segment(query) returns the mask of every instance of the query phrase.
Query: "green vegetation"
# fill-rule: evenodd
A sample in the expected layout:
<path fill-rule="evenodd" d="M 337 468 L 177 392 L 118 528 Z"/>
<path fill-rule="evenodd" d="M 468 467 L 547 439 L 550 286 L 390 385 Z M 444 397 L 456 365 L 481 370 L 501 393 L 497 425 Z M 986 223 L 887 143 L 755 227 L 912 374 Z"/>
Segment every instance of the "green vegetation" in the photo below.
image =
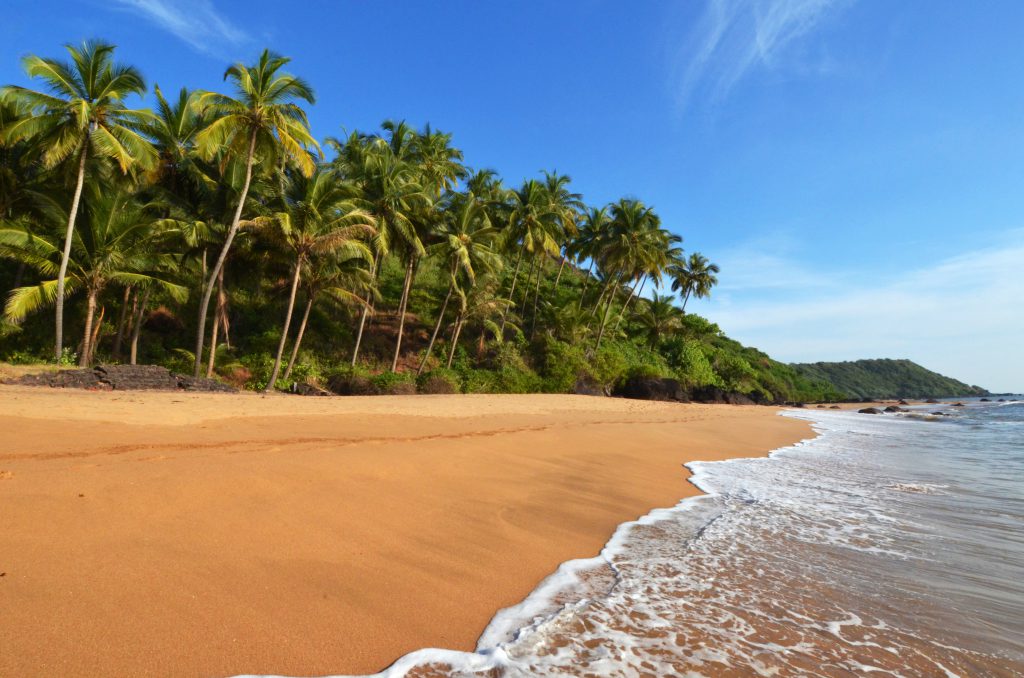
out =
<path fill-rule="evenodd" d="M 931 398 L 990 395 L 985 389 L 967 384 L 931 371 L 909 360 L 876 359 L 844 362 L 801 364 L 791 365 L 796 371 L 810 379 L 831 382 L 841 391 L 855 398 L 881 399 L 886 398 Z"/>
<path fill-rule="evenodd" d="M 316 141 L 302 106 L 316 101 L 311 85 L 285 71 L 289 60 L 265 51 L 253 65 L 235 64 L 225 71 L 227 93 L 182 90 L 170 99 L 153 87 L 154 110 L 129 104 L 147 92 L 141 73 L 116 61 L 112 45 L 96 42 L 68 48 L 69 61 L 27 57 L 24 70 L 40 88 L 0 88 L 0 288 L 6 296 L 0 335 L 0 359 L 22 363 L 48 359 L 87 365 L 100 361 L 148 362 L 254 389 L 286 388 L 299 381 L 347 393 L 570 392 L 580 384 L 609 389 L 631 377 L 672 377 L 691 390 L 708 387 L 748 394 L 759 400 L 822 400 L 841 396 L 834 388 L 726 338 L 715 324 L 685 311 L 687 300 L 711 295 L 720 269 L 697 252 L 684 252 L 681 238 L 664 228 L 654 208 L 633 197 L 589 207 L 566 175 L 550 171 L 510 189 L 493 170 L 468 168 L 448 133 L 386 120 L 378 131 Z M 73 347 L 64 346 L 64 334 L 80 337 Z M 681 299 L 657 293 L 668 286 Z M 40 311 L 52 305 L 55 319 Z"/>

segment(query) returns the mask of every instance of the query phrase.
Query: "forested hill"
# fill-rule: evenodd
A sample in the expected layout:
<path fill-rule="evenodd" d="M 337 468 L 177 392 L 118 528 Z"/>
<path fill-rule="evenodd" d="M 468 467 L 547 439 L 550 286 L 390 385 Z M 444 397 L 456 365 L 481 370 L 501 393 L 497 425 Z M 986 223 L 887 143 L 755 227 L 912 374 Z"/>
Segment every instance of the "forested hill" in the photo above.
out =
<path fill-rule="evenodd" d="M 929 370 L 909 360 L 903 359 L 867 359 L 849 362 L 823 362 L 791 365 L 799 372 L 810 379 L 830 382 L 840 391 L 856 398 L 929 398 L 990 395 L 987 390 L 977 386 L 972 386 Z"/>

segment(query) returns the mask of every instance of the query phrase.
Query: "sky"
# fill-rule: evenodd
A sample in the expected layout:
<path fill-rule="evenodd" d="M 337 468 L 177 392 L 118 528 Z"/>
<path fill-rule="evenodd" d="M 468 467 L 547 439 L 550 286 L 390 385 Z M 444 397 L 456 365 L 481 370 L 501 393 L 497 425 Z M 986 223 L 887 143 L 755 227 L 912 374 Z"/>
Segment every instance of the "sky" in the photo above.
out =
<path fill-rule="evenodd" d="M 711 298 L 688 304 L 731 336 L 788 363 L 906 357 L 931 369 L 995 391 L 1024 391 L 1024 85 L 1023 3 L 1013 0 L 972 3 L 950 0 L 734 0 L 506 2 L 380 3 L 356 1 L 272 3 L 261 0 L 7 0 L 0 29 L 0 83 L 27 83 L 17 60 L 26 53 L 60 56 L 63 44 L 99 37 L 118 45 L 117 58 L 134 65 L 166 92 L 182 87 L 218 89 L 228 63 L 252 60 L 265 46 L 294 59 L 288 68 L 311 82 L 318 96 L 308 115 L 317 138 L 374 130 L 387 118 L 450 131 L 472 168 L 495 168 L 510 185 L 549 169 L 567 173 L 589 204 L 603 204 L 628 195 L 653 206 L 667 228 L 683 236 L 686 251 L 699 251 L 723 268 Z"/>

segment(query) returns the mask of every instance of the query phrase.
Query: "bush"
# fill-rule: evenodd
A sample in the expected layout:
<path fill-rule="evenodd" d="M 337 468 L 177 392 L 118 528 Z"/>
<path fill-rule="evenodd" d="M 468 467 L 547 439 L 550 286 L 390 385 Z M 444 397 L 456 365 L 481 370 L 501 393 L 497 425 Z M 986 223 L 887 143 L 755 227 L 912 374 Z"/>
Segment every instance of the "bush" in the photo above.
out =
<path fill-rule="evenodd" d="M 462 380 L 456 371 L 443 368 L 439 368 L 423 374 L 417 379 L 418 392 L 425 394 L 445 394 L 460 393 L 462 389 Z"/>
<path fill-rule="evenodd" d="M 543 378 L 542 387 L 545 392 L 560 393 L 569 393 L 573 391 L 578 380 L 582 377 L 591 377 L 590 365 L 584 350 L 579 346 L 566 343 L 552 338 L 547 341 L 544 347 L 543 362 L 544 366 L 542 372 Z"/>
<path fill-rule="evenodd" d="M 414 375 L 403 373 L 384 372 L 370 378 L 370 382 L 376 390 L 377 394 L 382 395 L 411 395 L 416 393 L 416 385 Z"/>

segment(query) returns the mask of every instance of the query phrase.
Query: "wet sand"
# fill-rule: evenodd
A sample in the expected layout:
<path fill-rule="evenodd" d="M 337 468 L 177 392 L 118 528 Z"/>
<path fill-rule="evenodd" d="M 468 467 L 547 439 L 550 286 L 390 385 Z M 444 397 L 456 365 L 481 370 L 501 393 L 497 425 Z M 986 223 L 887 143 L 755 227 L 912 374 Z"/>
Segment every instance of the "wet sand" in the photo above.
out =
<path fill-rule="evenodd" d="M 432 396 L 340 398 L 205 394 L 85 392 L 0 386 L 0 675 L 210 676 L 244 674 L 311 675 L 376 672 L 406 652 L 428 646 L 469 650 L 496 610 L 520 601 L 564 560 L 596 555 L 618 524 L 696 493 L 683 462 L 760 455 L 811 435 L 808 423 L 777 416 L 775 408 L 668 404 L 575 396 Z"/>

